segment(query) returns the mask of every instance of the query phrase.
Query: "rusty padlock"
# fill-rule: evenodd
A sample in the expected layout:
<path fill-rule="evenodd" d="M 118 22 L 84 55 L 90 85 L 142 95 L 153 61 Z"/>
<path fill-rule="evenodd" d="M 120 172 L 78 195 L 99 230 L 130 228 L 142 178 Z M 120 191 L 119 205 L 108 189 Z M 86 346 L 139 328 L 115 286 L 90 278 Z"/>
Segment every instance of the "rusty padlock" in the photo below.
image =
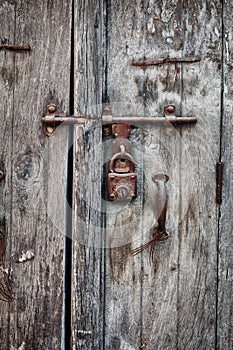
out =
<path fill-rule="evenodd" d="M 109 165 L 108 184 L 108 196 L 109 200 L 114 201 L 122 201 L 131 200 L 136 197 L 136 175 L 134 172 L 134 159 L 129 153 L 121 152 L 114 155 L 111 160 Z"/>

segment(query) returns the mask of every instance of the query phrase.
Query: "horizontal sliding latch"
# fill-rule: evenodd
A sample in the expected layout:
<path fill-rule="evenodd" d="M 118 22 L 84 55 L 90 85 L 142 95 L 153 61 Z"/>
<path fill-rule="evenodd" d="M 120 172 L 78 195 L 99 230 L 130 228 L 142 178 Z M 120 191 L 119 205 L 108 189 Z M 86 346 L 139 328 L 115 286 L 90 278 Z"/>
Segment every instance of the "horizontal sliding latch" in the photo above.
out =
<path fill-rule="evenodd" d="M 137 116 L 127 115 L 117 116 L 113 116 L 111 112 L 111 108 L 105 108 L 101 120 L 103 125 L 116 124 L 128 124 L 137 126 L 144 125 L 152 125 L 171 124 L 175 126 L 184 125 L 197 124 L 197 118 L 193 117 L 183 117 L 175 115 L 175 106 L 169 105 L 164 108 L 164 116 L 160 117 L 144 116 Z M 82 115 L 76 116 L 71 116 L 59 115 L 55 112 L 57 111 L 56 105 L 52 104 L 47 106 L 46 115 L 42 117 L 42 121 L 46 127 L 46 133 L 48 136 L 52 134 L 56 126 L 62 124 L 67 125 L 71 125 L 84 124 L 88 122 L 99 122 L 100 120 L 95 118 L 87 117 Z"/>

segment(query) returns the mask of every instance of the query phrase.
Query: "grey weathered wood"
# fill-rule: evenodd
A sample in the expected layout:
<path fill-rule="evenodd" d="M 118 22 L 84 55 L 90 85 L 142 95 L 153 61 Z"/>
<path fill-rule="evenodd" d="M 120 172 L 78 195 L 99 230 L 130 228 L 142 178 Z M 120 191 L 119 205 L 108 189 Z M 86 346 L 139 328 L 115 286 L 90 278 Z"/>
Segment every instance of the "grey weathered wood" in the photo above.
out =
<path fill-rule="evenodd" d="M 140 129 L 131 131 L 132 154 L 136 163 L 135 170 L 137 174 L 137 198 L 131 203 L 106 203 L 106 266 L 105 289 L 105 349 L 135 349 L 141 345 L 142 305 L 141 293 L 142 285 L 141 277 L 143 273 L 140 256 L 133 258 L 129 253 L 133 246 L 132 241 L 136 240 L 137 245 L 142 244 L 143 223 L 142 219 L 143 207 L 143 163 L 144 159 L 143 144 L 143 134 Z M 139 95 L 142 91 L 142 87 L 138 88 L 134 80 L 143 78 L 143 72 L 138 72 L 130 65 L 136 51 L 143 56 L 144 31 L 142 29 L 144 15 L 140 5 L 140 1 L 114 1 L 109 4 L 107 14 L 108 20 L 107 34 L 107 97 L 115 115 L 133 114 L 144 115 L 144 108 Z M 113 139 L 105 140 L 105 157 L 107 162 L 112 156 L 112 144 Z"/>
<path fill-rule="evenodd" d="M 142 345 L 149 349 L 175 349 L 177 341 L 177 294 L 178 272 L 178 252 L 179 248 L 178 233 L 180 193 L 180 154 L 182 146 L 180 131 L 170 127 L 171 135 L 167 129 L 150 127 L 151 144 L 146 147 L 144 171 L 146 175 L 147 191 L 145 195 L 148 209 L 154 207 L 156 213 L 156 202 L 149 197 L 156 196 L 156 189 L 151 180 L 152 174 L 164 172 L 170 177 L 167 184 L 168 198 L 168 208 L 166 226 L 171 235 L 165 243 L 158 243 L 155 252 L 155 264 L 149 264 L 148 257 L 148 252 L 143 253 L 144 276 L 142 294 L 143 305 L 142 312 Z M 145 30 L 146 36 L 144 45 L 146 60 L 180 56 L 179 48 L 182 37 L 180 2 L 146 2 Z M 176 107 L 176 111 L 180 115 L 181 93 L 181 77 L 178 71 L 176 77 L 176 65 L 168 63 L 157 67 L 151 67 L 145 71 L 144 83 L 145 91 L 144 104 L 150 115 L 163 115 L 165 106 L 173 103 Z M 149 219 L 151 215 L 145 218 L 144 227 Z"/>
<path fill-rule="evenodd" d="M 162 115 L 164 104 L 175 103 L 178 115 L 198 117 L 198 126 L 179 129 L 169 136 L 167 131 L 162 128 L 149 128 L 142 133 L 134 131 L 131 136 L 135 157 L 144 175 L 144 182 L 139 178 L 139 185 L 144 189 L 142 203 L 139 197 L 135 218 L 132 208 L 126 207 L 117 215 L 108 215 L 114 208 L 120 212 L 120 205 L 105 203 L 106 217 L 106 232 L 91 228 L 89 222 L 93 221 L 91 208 L 100 205 L 98 181 L 91 185 L 91 172 L 95 173 L 94 180 L 101 178 L 102 157 L 98 154 L 100 135 L 86 131 L 85 138 L 81 128 L 77 128 L 75 149 L 74 232 L 82 242 L 87 234 L 100 245 L 96 238 L 97 233 L 106 246 L 105 253 L 85 247 L 80 248 L 75 241 L 74 253 L 73 348 L 81 348 L 134 349 L 145 347 L 149 349 L 180 349 L 215 348 L 216 337 L 217 240 L 218 234 L 218 212 L 215 200 L 215 165 L 219 157 L 220 143 L 221 87 L 221 4 L 216 1 L 201 3 L 197 1 L 189 1 L 140 2 L 116 1 L 107 7 L 107 14 L 99 11 L 100 19 L 103 14 L 107 28 L 107 38 L 98 36 L 98 43 L 102 40 L 107 46 L 107 55 L 103 58 L 107 68 L 103 76 L 108 99 L 116 114 L 132 112 L 157 116 Z M 89 112 L 86 105 L 99 101 L 102 93 L 94 78 L 95 69 L 103 51 L 96 49 L 94 58 L 93 23 L 96 9 L 91 2 L 79 3 L 76 23 L 78 30 L 77 51 L 77 106 L 81 113 Z M 149 229 L 156 224 L 156 189 L 150 176 L 157 171 L 165 171 L 171 177 L 167 185 L 169 196 L 167 227 L 171 232 L 171 238 L 163 244 L 157 244 L 154 264 L 149 265 L 149 253 L 145 252 L 135 257 L 129 257 L 130 246 L 134 247 L 149 240 Z M 193 57 L 202 54 L 201 63 L 169 63 L 144 70 L 130 66 L 133 60 L 189 56 Z M 105 162 L 110 156 L 111 141 L 104 139 Z M 95 156 L 97 161 L 94 166 L 90 162 Z M 87 209 L 83 204 L 83 200 L 88 203 Z M 96 301 L 99 297 L 100 301 L 97 308 Z M 77 328 L 81 334 L 77 338 Z M 90 186 L 87 191 L 85 183 Z M 88 56 L 91 62 L 85 61 Z"/>
<path fill-rule="evenodd" d="M 172 301 L 175 297 L 174 288 L 163 280 L 163 271 L 170 264 L 170 260 L 160 267 L 160 260 L 165 261 L 165 257 L 170 255 L 171 262 L 173 259 L 171 246 L 169 243 L 165 250 L 160 246 L 162 257 L 158 248 L 155 253 L 155 266 L 149 264 L 149 255 L 146 251 L 140 256 L 126 258 L 130 250 L 128 246 L 111 249 L 108 254 L 106 262 L 106 308 L 106 342 L 107 348 L 134 349 L 145 346 L 153 348 L 157 345 L 164 346 L 169 341 L 167 333 L 158 331 L 165 325 L 172 337 L 176 336 L 176 326 L 174 322 L 173 311 L 175 303 L 171 307 Z M 142 115 L 146 113 L 151 115 L 164 113 L 162 109 L 157 107 L 156 74 L 153 70 L 153 79 L 150 78 L 150 73 L 131 67 L 132 59 L 143 59 L 151 40 L 146 31 L 147 20 L 145 14 L 145 7 L 141 8 L 141 3 L 129 3 L 115 2 L 109 10 L 109 32 L 110 36 L 108 58 L 108 93 L 111 103 L 117 110 L 118 101 L 118 113 L 136 112 Z M 141 166 L 146 181 L 143 185 L 138 178 L 140 196 L 146 188 L 142 200 L 143 206 L 133 221 L 131 213 L 123 210 L 123 215 L 118 220 L 112 221 L 113 230 L 107 229 L 107 235 L 114 234 L 118 239 L 121 221 L 130 223 L 123 228 L 124 236 L 133 241 L 131 248 L 139 245 L 151 239 L 149 231 L 156 223 L 156 189 L 151 179 L 151 174 L 162 171 L 169 171 L 166 166 L 163 129 L 152 130 L 150 128 L 141 134 L 141 139 L 136 135 L 132 135 L 134 153 L 137 158 L 136 162 Z M 159 312 L 165 298 L 167 303 L 163 313 Z M 170 272 L 165 278 L 173 279 L 174 273 Z M 170 328 L 166 312 L 170 317 Z M 173 139 L 169 146 L 176 144 Z M 142 142 L 145 148 L 139 148 Z M 169 297 L 166 291 L 170 292 Z"/>
<path fill-rule="evenodd" d="M 232 88 L 233 84 L 232 65 L 232 40 L 233 36 L 232 21 L 232 13 L 233 7 L 231 2 L 224 2 L 223 21 L 223 39 L 224 37 L 223 46 L 223 107 L 222 111 L 223 115 L 222 140 L 222 160 L 224 164 L 223 177 L 223 201 L 220 207 L 221 216 L 220 223 L 219 244 L 218 259 L 219 257 L 218 272 L 218 304 L 217 327 L 217 348 L 229 350 L 233 348 L 233 276 L 232 278 L 233 262 L 232 213 L 232 186 L 233 182 L 232 173 L 232 111 Z"/>
<path fill-rule="evenodd" d="M 101 183 L 104 177 L 103 165 L 111 156 L 111 138 L 102 139 L 101 124 L 76 126 L 74 130 L 74 169 L 72 287 L 72 349 L 79 349 L 232 349 L 232 294 L 231 183 L 231 129 L 231 92 L 232 76 L 231 72 L 232 4 L 224 3 L 224 34 L 221 39 L 222 5 L 217 1 L 119 1 L 110 2 L 83 0 L 74 2 L 74 96 L 75 112 L 100 117 L 103 102 L 109 102 L 113 107 L 114 114 L 162 115 L 164 104 L 175 103 L 179 115 L 193 115 L 199 119 L 195 127 L 183 127 L 172 133 L 162 127 L 149 127 L 132 131 L 131 138 L 138 177 L 138 198 L 131 204 L 110 204 L 102 199 Z M 63 236 L 65 232 L 65 191 L 67 148 L 67 129 L 62 127 L 48 140 L 44 135 L 40 118 L 48 102 L 58 103 L 61 112 L 67 111 L 69 100 L 71 5 L 57 0 L 52 2 L 3 1 L 0 6 L 1 24 L 1 41 L 9 43 L 32 45 L 32 52 L 16 52 L 0 51 L 1 127 L 0 145 L 1 149 L 0 167 L 5 171 L 6 177 L 0 184 L 0 229 L 5 235 L 7 246 L 7 267 L 11 267 L 17 299 L 11 304 L 0 302 L 0 344 L 3 349 L 28 349 L 61 348 L 63 278 Z M 134 258 L 129 255 L 130 250 L 150 239 L 150 228 L 156 224 L 156 187 L 150 175 L 163 170 L 170 177 L 167 187 L 169 196 L 167 228 L 171 233 L 170 239 L 156 246 L 154 264 L 149 264 L 149 252 L 145 251 Z M 220 148 L 220 113 L 223 112 L 222 157 L 225 163 L 223 203 L 221 209 L 220 231 L 218 236 L 219 209 L 215 202 L 215 165 L 219 158 Z M 133 60 L 188 56 L 202 55 L 200 63 L 169 63 L 145 69 L 130 66 Z M 33 251 L 35 258 L 22 264 L 18 260 L 24 251 Z M 221 71 L 221 45 L 224 49 L 224 75 Z M 224 96 L 221 102 L 221 83 L 225 84 Z"/>
<path fill-rule="evenodd" d="M 3 193 L 6 194 L 1 211 L 1 223 L 7 239 L 7 266 L 11 266 L 16 299 L 12 304 L 1 303 L 1 349 L 55 349 L 61 348 L 63 285 L 64 264 L 63 259 L 64 232 L 67 144 L 67 128 L 58 130 L 48 141 L 45 135 L 40 119 L 48 102 L 56 102 L 62 111 L 67 111 L 69 100 L 70 24 L 70 5 L 66 3 L 45 1 L 30 2 L 22 1 L 3 1 L 0 6 L 1 16 L 1 40 L 10 44 L 31 45 L 31 52 L 10 52 L 0 51 L 1 73 L 0 81 L 3 98 L 1 102 L 1 160 L 6 172 Z M 23 263 L 19 262 L 20 256 L 26 251 L 33 251 L 34 259 Z"/>
<path fill-rule="evenodd" d="M 178 292 L 178 318 L 177 322 L 178 338 L 177 347 L 183 349 L 214 349 L 216 344 L 216 303 L 217 267 L 218 208 L 216 204 L 216 164 L 219 158 L 220 142 L 221 94 L 221 5 L 219 1 L 209 1 L 205 2 L 193 1 L 185 1 L 182 16 L 183 36 L 182 49 L 183 55 L 196 55 L 201 54 L 202 59 L 198 64 L 182 65 L 182 77 L 183 81 L 182 94 L 182 114 L 188 114 L 198 117 L 198 122 L 195 128 L 182 128 L 182 141 L 186 151 L 190 158 L 190 164 L 187 168 L 187 162 L 183 157 L 183 148 L 181 152 L 181 205 L 186 204 L 180 218 L 179 241 L 179 269 Z M 188 173 L 189 178 L 186 182 Z"/>
<path fill-rule="evenodd" d="M 102 213 L 101 193 L 102 159 L 102 129 L 101 122 L 94 127 L 74 127 L 74 159 L 73 224 L 72 295 L 72 339 L 71 343 L 72 349 L 104 349 L 104 320 L 103 316 L 104 304 L 104 252 L 102 248 L 104 233 L 104 217 Z M 102 99 L 104 82 L 102 61 L 104 56 L 103 38 L 105 31 L 103 22 L 104 10 L 102 1 L 85 1 L 75 1 L 74 26 L 74 35 L 75 39 L 74 46 L 74 75 L 75 79 L 74 100 L 75 109 L 80 113 L 99 118 L 102 112 Z"/>

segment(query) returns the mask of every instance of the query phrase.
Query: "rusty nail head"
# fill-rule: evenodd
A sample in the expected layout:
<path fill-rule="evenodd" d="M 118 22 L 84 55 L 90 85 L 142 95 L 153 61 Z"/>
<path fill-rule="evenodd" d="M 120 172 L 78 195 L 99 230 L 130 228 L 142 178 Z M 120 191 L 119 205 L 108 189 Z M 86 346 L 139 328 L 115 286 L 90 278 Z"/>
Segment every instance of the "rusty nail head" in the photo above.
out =
<path fill-rule="evenodd" d="M 112 124 L 112 131 L 115 137 L 119 137 L 118 136 L 121 138 L 128 138 L 128 137 L 130 133 L 131 129 L 129 124 Z"/>
<path fill-rule="evenodd" d="M 176 118 L 175 117 L 175 106 L 173 105 L 169 105 L 164 107 L 164 112 L 165 116 L 169 117 L 168 116 Z M 165 124 L 164 132 L 165 136 L 174 136 L 175 130 L 174 132 L 174 128 L 169 122 L 167 125 Z"/>
<path fill-rule="evenodd" d="M 46 129 L 46 134 L 49 138 L 54 132 L 55 128 L 52 126 L 48 125 L 47 127 L 46 125 L 45 131 Z"/>
<path fill-rule="evenodd" d="M 111 127 L 109 126 L 104 126 L 103 129 L 103 135 L 106 136 L 110 136 L 111 134 Z"/>
<path fill-rule="evenodd" d="M 51 104 L 47 106 L 47 111 L 48 115 L 52 116 L 55 115 L 56 109 L 56 105 L 55 104 Z"/>
<path fill-rule="evenodd" d="M 164 109 L 164 114 L 167 115 L 174 115 L 175 111 L 175 106 L 173 105 L 167 105 L 169 106 L 165 106 Z"/>

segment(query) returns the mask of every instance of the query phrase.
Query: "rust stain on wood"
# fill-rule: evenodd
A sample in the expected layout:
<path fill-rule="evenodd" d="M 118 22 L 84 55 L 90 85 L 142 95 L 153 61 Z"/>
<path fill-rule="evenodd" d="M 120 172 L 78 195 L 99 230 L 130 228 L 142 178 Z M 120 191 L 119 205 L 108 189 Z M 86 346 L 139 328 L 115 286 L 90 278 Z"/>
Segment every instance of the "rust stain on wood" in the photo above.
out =
<path fill-rule="evenodd" d="M 216 202 L 217 204 L 221 204 L 222 200 L 222 178 L 223 164 L 222 162 L 218 162 L 216 168 Z"/>
<path fill-rule="evenodd" d="M 132 66 L 146 68 L 144 67 L 153 66 L 162 65 L 166 63 L 193 63 L 201 61 L 201 56 L 198 56 L 194 57 L 168 57 L 160 59 L 151 60 L 145 61 L 136 61 L 132 62 Z"/>
<path fill-rule="evenodd" d="M 127 263 L 128 257 L 129 259 L 130 247 L 130 244 L 120 247 L 114 248 L 110 248 L 109 251 L 109 260 L 111 272 L 110 273 L 111 278 L 113 282 L 118 282 L 118 284 L 123 277 L 123 276 Z"/>
<path fill-rule="evenodd" d="M 1 50 L 5 49 L 3 50 L 16 51 L 30 51 L 31 49 L 31 48 L 28 44 L 27 46 L 23 45 L 24 46 L 16 45 L 0 45 L 0 50 Z"/>

